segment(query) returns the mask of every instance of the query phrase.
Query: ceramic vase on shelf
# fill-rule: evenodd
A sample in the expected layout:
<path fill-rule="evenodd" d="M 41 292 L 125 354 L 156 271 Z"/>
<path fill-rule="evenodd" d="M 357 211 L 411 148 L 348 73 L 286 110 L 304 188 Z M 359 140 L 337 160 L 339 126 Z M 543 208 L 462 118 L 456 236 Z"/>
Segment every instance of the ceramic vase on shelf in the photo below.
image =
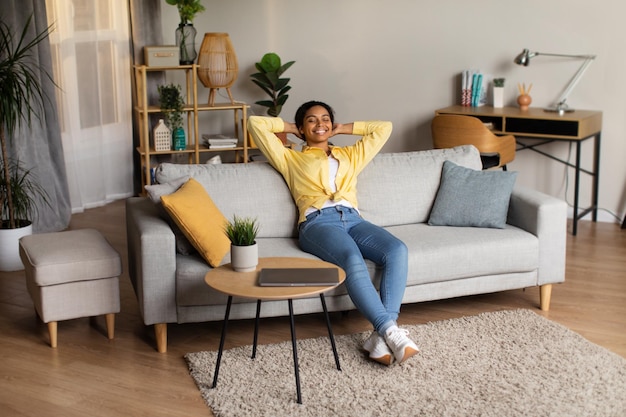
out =
<path fill-rule="evenodd" d="M 180 65 L 189 65 L 194 63 L 197 56 L 197 53 L 195 47 L 195 39 L 197 32 L 193 25 L 189 23 L 184 24 L 180 23 L 175 33 L 176 37 L 176 44 L 179 49 L 179 61 Z"/>
<path fill-rule="evenodd" d="M 172 139 L 174 150 L 179 151 L 185 150 L 186 148 L 186 143 L 185 132 L 183 128 L 181 127 L 177 127 L 172 133 Z"/>
<path fill-rule="evenodd" d="M 246 246 L 238 246 L 231 243 L 231 265 L 236 272 L 250 272 L 256 270 L 258 263 L 258 247 L 256 243 L 255 244 Z"/>

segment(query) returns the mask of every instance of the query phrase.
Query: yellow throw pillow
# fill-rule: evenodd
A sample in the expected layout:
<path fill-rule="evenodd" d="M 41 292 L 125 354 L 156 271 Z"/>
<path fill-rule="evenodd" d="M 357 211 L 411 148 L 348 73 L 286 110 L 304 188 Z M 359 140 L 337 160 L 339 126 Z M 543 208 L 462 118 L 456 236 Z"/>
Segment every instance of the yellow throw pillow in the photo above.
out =
<path fill-rule="evenodd" d="M 187 238 L 209 264 L 212 268 L 219 266 L 223 258 L 230 249 L 230 242 L 224 231 L 224 227 L 227 220 L 214 203 L 202 185 L 192 177 L 175 192 L 161 197 L 162 203 L 166 210 Z"/>

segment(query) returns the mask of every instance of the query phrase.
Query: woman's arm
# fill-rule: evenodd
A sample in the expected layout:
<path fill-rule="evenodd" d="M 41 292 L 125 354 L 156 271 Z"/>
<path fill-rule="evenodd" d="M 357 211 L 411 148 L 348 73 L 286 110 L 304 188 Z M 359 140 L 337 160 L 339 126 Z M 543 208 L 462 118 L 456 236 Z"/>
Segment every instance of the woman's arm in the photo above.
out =
<path fill-rule="evenodd" d="M 282 142 L 276 137 L 275 133 L 285 132 L 292 133 L 288 131 L 290 124 L 284 122 L 281 118 L 277 118 L 261 116 L 250 116 L 248 120 L 248 129 L 260 151 L 264 154 L 275 169 L 282 173 L 286 170 L 286 162 L 284 156 L 287 150 Z"/>

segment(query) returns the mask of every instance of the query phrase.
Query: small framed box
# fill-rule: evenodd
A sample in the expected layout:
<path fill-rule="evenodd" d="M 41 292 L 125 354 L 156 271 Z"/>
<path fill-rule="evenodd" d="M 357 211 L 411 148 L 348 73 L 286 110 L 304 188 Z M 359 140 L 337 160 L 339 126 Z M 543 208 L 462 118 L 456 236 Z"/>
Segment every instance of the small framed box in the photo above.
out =
<path fill-rule="evenodd" d="M 144 46 L 144 53 L 145 65 L 151 67 L 168 67 L 179 66 L 179 48 L 175 45 L 168 45 L 164 46 Z"/>

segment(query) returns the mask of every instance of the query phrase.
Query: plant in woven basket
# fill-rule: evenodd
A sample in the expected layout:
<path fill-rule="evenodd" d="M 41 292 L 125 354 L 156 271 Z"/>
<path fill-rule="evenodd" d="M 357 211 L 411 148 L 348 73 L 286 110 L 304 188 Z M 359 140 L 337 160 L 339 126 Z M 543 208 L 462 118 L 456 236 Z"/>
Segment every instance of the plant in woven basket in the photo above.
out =
<path fill-rule="evenodd" d="M 233 245 L 238 246 L 250 246 L 255 244 L 259 228 L 258 223 L 256 218 L 244 217 L 240 217 L 235 214 L 232 221 L 227 221 L 225 228 L 225 233 Z"/>
<path fill-rule="evenodd" d="M 182 114 L 185 102 L 183 98 L 180 85 L 169 84 L 167 85 L 160 85 L 157 87 L 159 95 L 160 107 L 167 125 L 173 132 L 178 128 L 182 128 L 183 122 Z"/>
<path fill-rule="evenodd" d="M 286 93 L 292 88 L 288 85 L 290 78 L 280 78 L 283 73 L 296 62 L 292 61 L 282 64 L 279 56 L 275 53 L 267 53 L 262 57 L 261 61 L 254 64 L 259 73 L 251 74 L 252 81 L 270 96 L 271 100 L 264 100 L 258 101 L 255 103 L 268 108 L 267 114 L 276 118 L 280 113 L 289 96 Z"/>

